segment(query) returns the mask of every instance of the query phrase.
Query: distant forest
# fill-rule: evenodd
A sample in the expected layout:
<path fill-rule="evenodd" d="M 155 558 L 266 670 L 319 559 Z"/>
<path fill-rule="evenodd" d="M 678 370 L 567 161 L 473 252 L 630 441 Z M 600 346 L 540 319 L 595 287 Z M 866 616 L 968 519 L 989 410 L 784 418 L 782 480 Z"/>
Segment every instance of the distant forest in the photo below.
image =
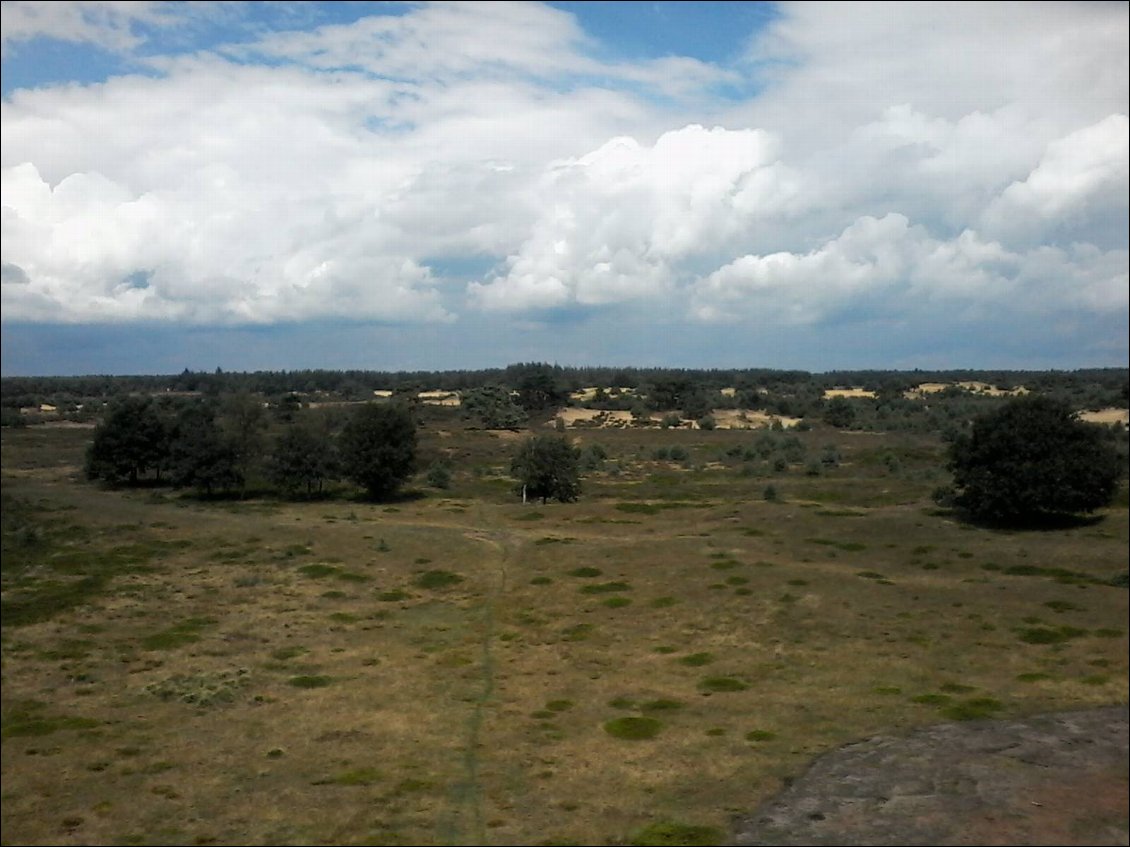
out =
<path fill-rule="evenodd" d="M 592 386 L 630 388 L 639 391 L 655 384 L 674 381 L 691 383 L 704 390 L 728 388 L 769 390 L 802 386 L 822 390 L 839 387 L 858 387 L 881 394 L 905 391 L 923 383 L 983 382 L 1005 390 L 1020 386 L 1037 393 L 1093 396 L 1098 405 L 1125 405 L 1130 368 L 1025 371 L 1009 370 L 851 370 L 820 372 L 758 368 L 698 369 L 564 366 L 537 362 L 510 364 L 506 368 L 434 371 L 312 370 L 236 372 L 187 370 L 175 375 L 94 375 L 59 377 L 6 377 L 0 380 L 0 404 L 8 408 L 34 405 L 67 396 L 78 398 L 110 398 L 126 393 L 199 392 L 207 394 L 252 393 L 268 396 L 320 393 L 351 400 L 371 399 L 374 391 L 387 390 L 397 392 L 441 390 L 462 391 L 494 384 L 516 387 L 533 373 L 549 376 L 568 393 Z"/>
<path fill-rule="evenodd" d="M 1130 368 L 1025 371 L 1007 370 L 849 370 L 818 373 L 760 368 L 700 369 L 565 366 L 531 361 L 492 369 L 433 371 L 316 370 L 238 372 L 185 370 L 174 375 L 95 375 L 60 377 L 7 377 L 0 380 L 0 410 L 4 426 L 18 426 L 47 419 L 96 422 L 113 401 L 133 394 L 164 398 L 168 401 L 254 395 L 279 412 L 392 397 L 413 400 L 423 391 L 450 391 L 464 395 L 483 389 L 509 389 L 528 412 L 553 414 L 553 409 L 568 405 L 606 410 L 655 411 L 679 410 L 696 419 L 715 409 L 760 409 L 770 414 L 815 420 L 830 415 L 832 399 L 824 393 L 835 388 L 862 388 L 869 396 L 851 398 L 849 420 L 854 428 L 884 430 L 946 430 L 1000 397 L 955 387 L 957 383 L 983 383 L 1005 391 L 1019 388 L 1065 401 L 1078 411 L 1127 406 L 1130 401 Z M 908 399 L 908 392 L 928 382 L 955 386 L 930 395 L 929 402 Z M 581 399 L 575 393 L 594 386 L 604 389 Z"/>

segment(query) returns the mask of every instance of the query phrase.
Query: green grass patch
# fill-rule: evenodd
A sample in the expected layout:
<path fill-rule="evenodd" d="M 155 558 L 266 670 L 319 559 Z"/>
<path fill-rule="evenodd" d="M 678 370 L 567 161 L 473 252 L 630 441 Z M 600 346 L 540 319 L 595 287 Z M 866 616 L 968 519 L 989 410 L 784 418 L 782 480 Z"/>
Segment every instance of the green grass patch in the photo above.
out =
<path fill-rule="evenodd" d="M 272 658 L 278 661 L 286 661 L 295 658 L 308 652 L 308 650 L 304 647 L 298 645 L 277 649 L 271 652 Z"/>
<path fill-rule="evenodd" d="M 631 834 L 627 844 L 637 847 L 705 847 L 722 844 L 724 840 L 724 833 L 718 827 L 685 824 L 671 821 L 661 821 L 649 825 Z"/>
<path fill-rule="evenodd" d="M 413 582 L 419 588 L 430 590 L 443 590 L 459 583 L 463 581 L 463 577 L 457 574 L 443 570 L 429 570 L 417 577 Z"/>
<path fill-rule="evenodd" d="M 1019 674 L 1015 677 L 1017 681 L 1026 682 L 1030 683 L 1035 682 L 1050 680 L 1054 677 L 1050 675 L 1042 672 L 1030 672 Z"/>
<path fill-rule="evenodd" d="M 570 576 L 582 578 L 594 578 L 602 575 L 602 570 L 594 567 L 589 567 L 579 567 L 567 572 Z"/>
<path fill-rule="evenodd" d="M 562 632 L 563 640 L 573 642 L 583 641 L 588 639 L 594 631 L 595 627 L 591 624 L 582 623 L 568 627 Z"/>
<path fill-rule="evenodd" d="M 681 709 L 685 706 L 681 701 L 665 698 L 661 698 L 645 702 L 640 705 L 640 709 L 645 712 L 652 712 L 671 711 Z"/>
<path fill-rule="evenodd" d="M 601 604 L 608 608 L 622 608 L 631 605 L 632 601 L 628 598 L 620 596 L 615 596 L 603 600 Z"/>
<path fill-rule="evenodd" d="M 186 620 L 167 629 L 141 639 L 140 644 L 143 649 L 151 651 L 175 649 L 199 641 L 203 630 L 216 624 L 216 620 L 209 618 L 195 617 Z"/>
<path fill-rule="evenodd" d="M 658 720 L 650 717 L 628 716 L 610 720 L 603 725 L 605 732 L 614 737 L 623 740 L 648 740 L 656 737 L 662 729 L 662 723 Z"/>
<path fill-rule="evenodd" d="M 579 591 L 584 594 L 597 594 L 618 592 L 631 590 L 631 586 L 628 583 L 620 581 L 613 581 L 611 582 L 601 583 L 582 586 Z"/>
<path fill-rule="evenodd" d="M 747 741 L 756 742 L 769 741 L 776 738 L 776 734 L 773 732 L 765 730 L 753 730 L 745 733 L 745 738 Z"/>
<path fill-rule="evenodd" d="M 1063 643 L 1069 640 L 1086 635 L 1088 630 L 1069 626 L 1052 627 L 1044 626 L 1038 626 L 1020 629 L 1017 636 L 1025 643 L 1046 645 Z"/>
<path fill-rule="evenodd" d="M 384 602 L 397 602 L 409 599 L 412 595 L 401 589 L 392 589 L 377 594 L 377 600 Z"/>
<path fill-rule="evenodd" d="M 299 567 L 297 571 L 306 576 L 315 579 L 325 578 L 336 574 L 339 569 L 331 565 L 320 563 L 315 563 Z"/>
<path fill-rule="evenodd" d="M 47 705 L 36 701 L 26 700 L 6 705 L 0 723 L 0 737 L 7 739 L 11 737 L 39 737 L 49 735 L 58 731 L 91 729 L 100 725 L 99 721 L 88 718 L 44 714 Z"/>
<path fill-rule="evenodd" d="M 323 675 L 300 675 L 292 677 L 288 680 L 288 684 L 294 687 L 308 689 L 328 687 L 332 682 L 332 677 Z"/>
<path fill-rule="evenodd" d="M 539 576 L 531 579 L 530 582 L 531 585 L 540 585 L 538 586 L 553 584 L 553 579 L 549 577 L 545 576 Z"/>
<path fill-rule="evenodd" d="M 1101 674 L 1099 675 L 1089 675 L 1080 679 L 1080 683 L 1087 685 L 1098 686 L 1107 684 L 1111 679 L 1109 675 Z"/>

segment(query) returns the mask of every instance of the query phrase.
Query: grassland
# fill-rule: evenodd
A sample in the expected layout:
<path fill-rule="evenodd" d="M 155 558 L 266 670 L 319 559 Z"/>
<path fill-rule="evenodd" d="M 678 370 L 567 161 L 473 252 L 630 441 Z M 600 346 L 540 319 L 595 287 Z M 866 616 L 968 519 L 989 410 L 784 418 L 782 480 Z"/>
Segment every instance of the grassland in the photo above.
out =
<path fill-rule="evenodd" d="M 786 469 L 755 456 L 756 433 L 615 430 L 580 433 L 581 445 L 599 442 L 609 458 L 586 478 L 577 504 L 522 505 L 505 473 L 514 435 L 431 426 L 423 433 L 425 453 L 450 457 L 456 472 L 450 490 L 419 488 L 392 505 L 355 500 L 202 502 L 165 489 L 105 491 L 77 479 L 90 430 L 39 427 L 3 431 L 3 844 L 625 844 L 684 837 L 709 844 L 724 836 L 732 814 L 749 811 L 823 751 L 876 732 L 986 716 L 1009 716 L 1127 701 L 1126 560 L 1129 538 L 1125 492 L 1094 520 L 1042 532 L 969 527 L 933 505 L 929 493 L 942 482 L 942 445 L 932 437 L 806 431 Z"/>

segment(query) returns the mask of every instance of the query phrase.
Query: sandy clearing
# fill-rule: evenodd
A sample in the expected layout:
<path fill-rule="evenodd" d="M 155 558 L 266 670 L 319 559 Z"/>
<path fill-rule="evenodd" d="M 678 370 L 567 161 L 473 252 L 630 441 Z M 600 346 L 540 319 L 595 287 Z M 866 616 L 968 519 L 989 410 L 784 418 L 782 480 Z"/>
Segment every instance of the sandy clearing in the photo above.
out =
<path fill-rule="evenodd" d="M 930 394 L 938 393 L 954 386 L 973 393 L 991 396 L 1010 396 L 1023 395 L 1030 392 L 1023 386 L 1018 386 L 1013 389 L 1002 389 L 984 382 L 970 381 L 964 381 L 955 383 L 923 383 L 914 388 L 904 392 L 904 396 L 908 399 L 920 399 Z"/>
<path fill-rule="evenodd" d="M 1111 407 L 1099 410 L 1094 410 L 1081 412 L 1078 417 L 1082 420 L 1089 422 L 1105 424 L 1121 423 L 1124 425 L 1130 425 L 1130 410 Z"/>
<path fill-rule="evenodd" d="M 837 388 L 824 390 L 824 398 L 841 397 L 864 398 L 874 398 L 877 396 L 876 392 L 859 387 L 854 387 L 850 388 Z"/>
<path fill-rule="evenodd" d="M 557 418 L 561 419 L 566 427 L 591 428 L 624 428 L 633 426 L 658 427 L 664 415 L 653 414 L 645 422 L 634 419 L 629 411 L 604 411 L 566 407 L 559 410 L 555 418 L 547 422 L 547 426 L 555 426 Z M 769 428 L 779 421 L 783 427 L 790 428 L 799 423 L 801 418 L 772 415 L 760 410 L 738 409 L 734 410 L 716 410 L 711 413 L 717 429 L 748 429 Z M 700 429 L 697 421 L 681 418 L 680 427 L 688 429 Z"/>

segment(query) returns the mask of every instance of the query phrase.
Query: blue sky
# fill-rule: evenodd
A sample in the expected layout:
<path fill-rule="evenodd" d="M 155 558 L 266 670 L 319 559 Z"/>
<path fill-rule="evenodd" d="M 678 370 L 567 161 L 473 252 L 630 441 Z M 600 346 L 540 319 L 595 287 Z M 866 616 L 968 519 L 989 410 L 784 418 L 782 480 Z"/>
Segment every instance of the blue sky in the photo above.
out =
<path fill-rule="evenodd" d="M 1128 7 L 1126 3 L 1001 3 L 997 4 L 660 2 L 466 3 L 49 3 L 4 1 L 0 367 L 5 375 L 323 368 L 457 369 L 539 360 L 578 365 L 803 368 L 1069 368 L 1128 365 Z"/>

